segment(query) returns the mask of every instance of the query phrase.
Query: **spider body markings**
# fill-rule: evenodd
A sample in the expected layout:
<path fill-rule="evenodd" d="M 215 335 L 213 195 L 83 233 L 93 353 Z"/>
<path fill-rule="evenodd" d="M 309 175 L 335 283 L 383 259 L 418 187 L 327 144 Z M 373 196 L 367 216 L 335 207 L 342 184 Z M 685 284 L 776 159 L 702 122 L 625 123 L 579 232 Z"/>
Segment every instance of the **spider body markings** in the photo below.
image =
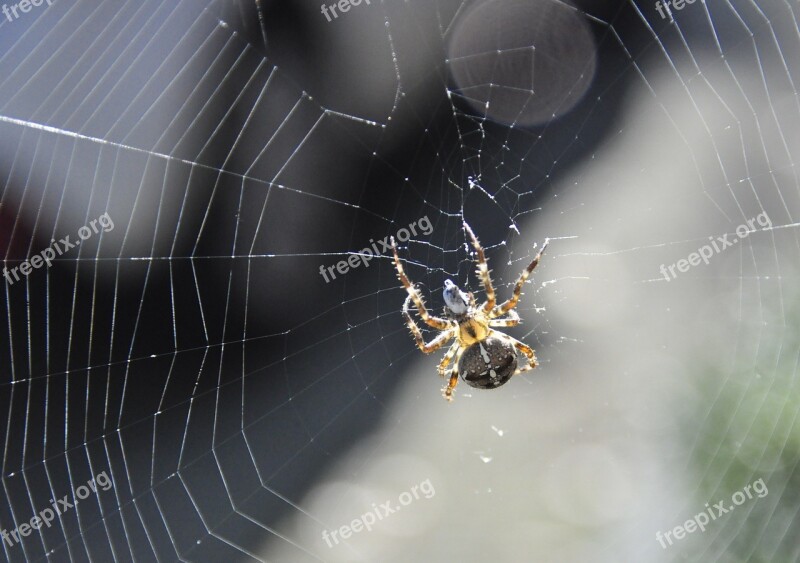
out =
<path fill-rule="evenodd" d="M 399 258 L 394 237 L 391 242 L 398 277 L 408 294 L 403 306 L 403 315 L 417 345 L 423 353 L 429 354 L 441 348 L 450 341 L 454 340 L 438 367 L 439 376 L 445 377 L 449 374 L 449 380 L 443 391 L 444 399 L 451 400 L 460 375 L 469 386 L 485 389 L 492 389 L 503 385 L 514 375 L 533 369 L 538 365 L 532 348 L 508 335 L 493 329 L 518 325 L 521 321 L 515 310 L 521 296 L 524 283 L 538 264 L 549 242 L 547 238 L 535 257 L 518 278 L 511 298 L 497 306 L 496 296 L 483 249 L 470 227 L 464 221 L 463 225 L 477 254 L 477 274 L 483 285 L 487 300 L 478 306 L 473 294 L 464 292 L 450 280 L 446 280 L 443 295 L 446 317 L 432 316 L 426 308 L 421 295 L 405 273 Z M 414 320 L 411 313 L 412 303 L 423 323 L 441 332 L 427 344 L 419 327 Z M 518 352 L 527 359 L 525 366 L 518 367 Z"/>

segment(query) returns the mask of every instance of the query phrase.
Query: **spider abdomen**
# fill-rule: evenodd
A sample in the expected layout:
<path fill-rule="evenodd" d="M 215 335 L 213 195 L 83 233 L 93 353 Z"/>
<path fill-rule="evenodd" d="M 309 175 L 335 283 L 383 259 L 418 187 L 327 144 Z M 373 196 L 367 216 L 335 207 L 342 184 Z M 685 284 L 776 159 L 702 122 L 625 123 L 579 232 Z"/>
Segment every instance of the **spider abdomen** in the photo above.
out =
<path fill-rule="evenodd" d="M 472 387 L 484 389 L 494 389 L 506 383 L 512 376 L 517 368 L 517 354 L 513 342 L 506 338 L 493 334 L 485 339 L 472 345 L 465 350 L 459 363 L 459 371 L 463 380 Z"/>

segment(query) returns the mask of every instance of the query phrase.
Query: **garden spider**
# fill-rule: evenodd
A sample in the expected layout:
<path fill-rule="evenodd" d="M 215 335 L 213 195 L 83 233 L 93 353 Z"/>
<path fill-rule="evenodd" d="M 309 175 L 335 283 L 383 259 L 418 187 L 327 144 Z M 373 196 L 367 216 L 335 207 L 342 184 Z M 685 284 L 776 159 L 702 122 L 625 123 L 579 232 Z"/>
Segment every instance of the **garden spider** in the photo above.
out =
<path fill-rule="evenodd" d="M 473 293 L 465 293 L 450 280 L 446 280 L 443 293 L 446 319 L 430 315 L 425 306 L 422 297 L 406 275 L 398 255 L 395 241 L 392 236 L 391 243 L 398 277 L 408 293 L 403 306 L 403 315 L 419 349 L 424 353 L 429 354 L 444 346 L 451 339 L 456 338 L 438 366 L 439 375 L 444 377 L 451 363 L 449 382 L 443 390 L 443 397 L 450 402 L 460 374 L 469 386 L 485 389 L 494 389 L 506 383 L 512 376 L 535 368 L 537 364 L 534 350 L 525 344 L 493 328 L 516 326 L 522 321 L 514 309 L 520 300 L 523 285 L 536 267 L 549 242 L 547 238 L 540 250 L 518 279 L 511 298 L 496 306 L 496 297 L 483 249 L 470 227 L 464 222 L 464 227 L 469 236 L 477 254 L 477 275 L 482 280 L 487 300 L 478 307 Z M 441 332 L 427 344 L 418 326 L 411 316 L 410 307 L 412 302 L 416 307 L 417 313 L 426 324 Z M 517 368 L 517 352 L 523 353 L 527 360 L 526 366 Z"/>

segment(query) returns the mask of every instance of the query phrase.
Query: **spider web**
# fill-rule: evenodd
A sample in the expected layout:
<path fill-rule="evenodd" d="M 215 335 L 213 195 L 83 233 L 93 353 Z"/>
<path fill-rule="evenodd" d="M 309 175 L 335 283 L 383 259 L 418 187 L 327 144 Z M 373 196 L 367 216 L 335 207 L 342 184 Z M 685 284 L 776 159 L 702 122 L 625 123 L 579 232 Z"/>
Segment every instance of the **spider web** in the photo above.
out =
<path fill-rule="evenodd" d="M 5 267 L 11 268 L 108 211 L 115 225 L 5 289 L 0 404 L 4 405 L 1 528 L 10 531 L 104 471 L 114 482 L 14 545 L 2 541 L 6 559 L 244 561 L 411 560 L 797 560 L 799 442 L 797 429 L 800 106 L 800 40 L 796 1 L 698 1 L 660 16 L 653 3 L 465 2 L 454 0 L 361 3 L 329 23 L 315 8 L 292 7 L 303 34 L 281 32 L 277 8 L 267 4 L 152 0 L 140 2 L 55 2 L 0 21 L 0 169 L 4 178 L 0 209 Z M 525 324 L 508 332 L 536 349 L 541 366 L 489 394 L 459 384 L 453 406 L 441 400 L 434 358 L 420 358 L 399 313 L 404 297 L 387 253 L 325 282 L 318 268 L 335 266 L 426 217 L 432 229 L 400 243 L 400 256 L 434 312 L 442 309 L 441 290 L 448 277 L 481 296 L 462 223 L 468 221 L 486 248 L 500 300 L 506 297 L 546 236 L 552 241 L 517 310 Z M 428 478 L 437 492 L 333 548 L 321 536 Z M 770 491 L 664 550 L 654 537 L 761 478 Z M 736 244 L 668 282 L 658 271 L 762 213 L 770 219 Z M 290 42 L 314 48 L 304 59 Z"/>

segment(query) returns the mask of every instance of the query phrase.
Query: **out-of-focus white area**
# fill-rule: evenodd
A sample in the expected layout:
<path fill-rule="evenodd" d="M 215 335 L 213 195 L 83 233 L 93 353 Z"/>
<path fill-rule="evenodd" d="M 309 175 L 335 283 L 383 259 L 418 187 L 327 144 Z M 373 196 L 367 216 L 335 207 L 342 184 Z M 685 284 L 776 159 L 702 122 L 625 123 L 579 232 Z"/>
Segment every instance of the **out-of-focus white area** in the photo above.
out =
<path fill-rule="evenodd" d="M 653 92 L 640 86 L 628 101 L 619 133 L 553 188 L 554 196 L 522 230 L 528 248 L 548 235 L 553 240 L 519 308 L 525 329 L 512 333 L 537 347 L 541 367 L 492 392 L 471 389 L 461 382 L 452 405 L 442 400 L 436 369 L 441 353 L 419 358 L 395 402 L 387 406 L 386 421 L 315 488 L 277 531 L 323 561 L 660 561 L 682 556 L 720 558 L 709 546 L 737 534 L 746 510 L 769 509 L 780 501 L 782 484 L 772 482 L 772 494 L 747 505 L 664 551 L 656 540 L 656 532 L 669 530 L 728 494 L 714 465 L 698 468 L 694 460 L 708 458 L 727 466 L 725 440 L 714 438 L 708 421 L 731 388 L 746 390 L 726 410 L 731 420 L 718 433 L 740 428 L 740 447 L 764 410 L 763 398 L 797 375 L 783 371 L 776 357 L 762 355 L 766 344 L 794 349 L 798 273 L 796 161 L 800 155 L 800 130 L 777 126 L 775 104 L 787 104 L 793 117 L 792 91 L 770 84 L 769 96 L 753 96 L 761 77 L 754 71 L 739 91 L 728 88 L 730 77 L 723 67 L 688 84 L 669 73 L 651 81 Z M 670 265 L 766 210 L 774 229 L 757 232 L 668 283 L 658 271 L 662 263 Z M 339 529 L 389 499 L 394 507 L 400 494 L 428 478 L 437 491 L 329 549 L 321 531 Z M 761 464 L 770 448 L 781 450 L 788 436 L 768 431 L 758 447 L 734 454 L 753 471 L 736 489 L 762 476 L 769 486 L 773 464 Z M 295 546 L 275 541 L 261 556 L 270 561 L 289 561 Z M 494 264 L 494 278 L 509 282 L 525 264 Z M 710 499 L 698 491 L 701 479 L 720 495 Z M 747 91 L 753 112 L 743 113 L 741 91 Z M 513 256 L 530 256 L 531 252 L 519 246 Z"/>
<path fill-rule="evenodd" d="M 527 126 L 545 124 L 568 112 L 583 99 L 592 82 L 597 64 L 593 34 L 587 20 L 568 5 L 544 0 L 490 0 L 472 4 L 467 12 L 454 23 L 447 50 L 450 71 L 457 86 L 455 90 L 477 113 L 498 122 Z"/>

